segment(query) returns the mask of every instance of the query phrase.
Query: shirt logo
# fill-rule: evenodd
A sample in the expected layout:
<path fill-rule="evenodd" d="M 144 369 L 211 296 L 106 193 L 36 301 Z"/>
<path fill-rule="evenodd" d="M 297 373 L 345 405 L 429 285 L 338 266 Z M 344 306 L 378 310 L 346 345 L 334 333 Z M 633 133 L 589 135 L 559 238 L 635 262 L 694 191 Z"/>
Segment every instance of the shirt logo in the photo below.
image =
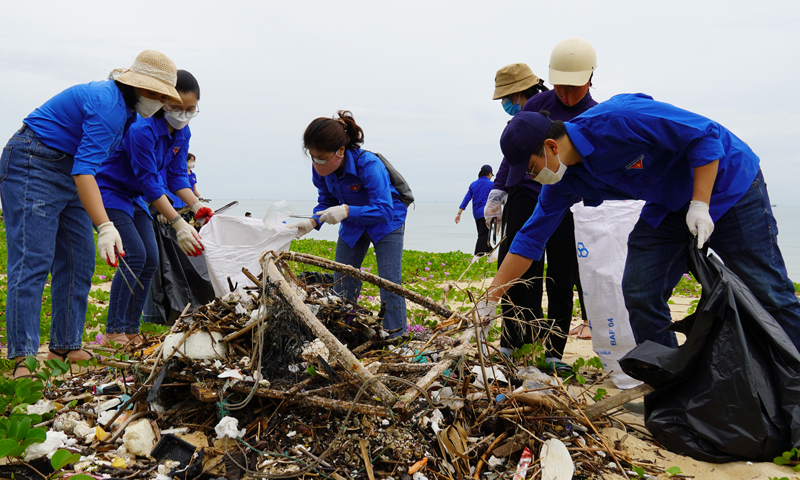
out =
<path fill-rule="evenodd" d="M 356 184 L 349 186 L 348 189 L 354 192 L 356 192 L 360 189 L 361 185 L 357 184 Z"/>
<path fill-rule="evenodd" d="M 645 157 L 644 153 L 638 157 L 632 162 L 628 164 L 625 168 L 629 170 L 634 169 L 643 169 L 643 160 Z"/>
<path fill-rule="evenodd" d="M 174 156 L 175 155 L 177 155 L 180 149 L 180 147 L 173 147 Z"/>

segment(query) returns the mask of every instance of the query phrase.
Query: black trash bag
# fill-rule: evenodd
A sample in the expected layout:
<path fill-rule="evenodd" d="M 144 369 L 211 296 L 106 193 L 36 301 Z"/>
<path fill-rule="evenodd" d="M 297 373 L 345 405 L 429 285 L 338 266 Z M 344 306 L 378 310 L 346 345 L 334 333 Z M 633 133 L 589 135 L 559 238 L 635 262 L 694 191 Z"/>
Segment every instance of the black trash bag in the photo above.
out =
<path fill-rule="evenodd" d="M 150 294 L 155 306 L 163 321 L 153 323 L 172 323 L 181 313 L 187 304 L 191 302 L 191 311 L 215 299 L 215 295 L 210 280 L 204 256 L 192 257 L 185 254 L 180 248 L 175 230 L 170 226 L 153 220 L 154 229 L 159 253 L 159 264 L 152 281 Z"/>
<path fill-rule="evenodd" d="M 655 391 L 645 397 L 645 425 L 656 440 L 670 450 L 703 461 L 719 463 L 740 460 L 769 461 L 800 443 L 800 354 L 777 321 L 766 311 L 744 283 L 715 257 L 708 257 L 691 242 L 688 267 L 702 286 L 702 295 L 696 311 L 677 328 L 684 328 L 687 337 L 685 343 L 676 350 L 647 340 L 629 352 L 619 363 L 625 373 L 654 387 Z"/>

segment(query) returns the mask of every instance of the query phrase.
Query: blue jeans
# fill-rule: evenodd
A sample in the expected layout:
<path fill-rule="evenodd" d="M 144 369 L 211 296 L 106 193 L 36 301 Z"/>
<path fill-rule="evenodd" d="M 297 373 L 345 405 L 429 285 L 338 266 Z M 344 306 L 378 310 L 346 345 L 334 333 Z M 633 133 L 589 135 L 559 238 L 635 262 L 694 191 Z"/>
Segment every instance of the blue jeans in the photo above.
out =
<path fill-rule="evenodd" d="M 378 275 L 382 278 L 397 284 L 401 284 L 403 246 L 404 237 L 404 226 L 388 234 L 377 242 L 372 242 L 366 231 L 352 248 L 340 237 L 337 243 L 335 261 L 360 269 L 371 242 L 374 245 L 377 263 Z M 403 298 L 395 294 L 388 292 L 381 288 L 380 294 L 381 301 L 386 303 L 386 309 L 383 321 L 383 329 L 388 330 L 400 330 L 392 336 L 399 336 L 407 330 L 406 309 L 406 304 Z M 337 272 L 335 276 L 334 292 L 353 302 L 357 301 L 362 285 L 361 281 Z"/>
<path fill-rule="evenodd" d="M 150 285 L 158 264 L 158 250 L 152 225 L 152 221 L 148 214 L 135 203 L 133 219 L 124 211 L 116 209 L 107 209 L 107 214 L 119 232 L 126 254 L 124 258 L 130 268 L 145 288 L 139 286 L 126 268 L 120 264 L 113 278 L 107 315 L 106 333 L 116 333 L 135 334 L 139 332 L 140 320 L 145 301 L 148 295 Z M 133 289 L 132 295 L 125 278 Z"/>
<path fill-rule="evenodd" d="M 771 207 L 763 176 L 760 171 L 747 193 L 716 222 L 708 244 L 731 270 L 747 285 L 762 305 L 779 323 L 796 346 L 800 349 L 800 304 L 794 290 L 794 285 L 789 279 L 777 241 L 778 228 Z M 628 243 L 628 253 L 622 285 L 626 304 L 637 345 L 648 339 L 667 346 L 677 347 L 674 332 L 661 330 L 672 322 L 667 302 L 675 286 L 685 271 L 687 263 L 687 252 L 691 236 L 685 221 L 686 211 L 670 213 L 656 229 L 640 219 L 630 235 Z"/>
<path fill-rule="evenodd" d="M 6 320 L 9 358 L 37 354 L 40 340 L 40 316 L 43 292 L 48 273 L 52 273 L 51 288 L 52 311 L 49 346 L 51 350 L 79 349 L 81 345 L 89 291 L 94 270 L 95 254 L 92 224 L 79 199 L 72 175 L 73 157 L 43 144 L 26 125 L 11 137 L 0 157 L 0 191 L 7 236 L 7 289 Z"/>

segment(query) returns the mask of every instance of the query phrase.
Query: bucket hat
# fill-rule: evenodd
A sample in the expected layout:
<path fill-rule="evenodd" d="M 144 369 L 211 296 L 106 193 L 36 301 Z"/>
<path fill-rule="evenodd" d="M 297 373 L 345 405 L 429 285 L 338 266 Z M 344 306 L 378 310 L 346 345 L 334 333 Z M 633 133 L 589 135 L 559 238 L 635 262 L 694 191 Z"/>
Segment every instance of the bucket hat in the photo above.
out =
<path fill-rule="evenodd" d="M 109 76 L 109 78 L 130 86 L 157 92 L 168 96 L 172 103 L 182 104 L 181 98 L 175 88 L 177 80 L 177 69 L 173 61 L 163 53 L 153 50 L 145 50 L 138 55 L 130 68 L 113 70 Z"/>
<path fill-rule="evenodd" d="M 495 88 L 493 96 L 493 100 L 499 99 L 505 97 L 514 93 L 521 92 L 539 83 L 539 79 L 525 63 L 515 63 L 503 67 L 497 71 L 495 79 Z"/>

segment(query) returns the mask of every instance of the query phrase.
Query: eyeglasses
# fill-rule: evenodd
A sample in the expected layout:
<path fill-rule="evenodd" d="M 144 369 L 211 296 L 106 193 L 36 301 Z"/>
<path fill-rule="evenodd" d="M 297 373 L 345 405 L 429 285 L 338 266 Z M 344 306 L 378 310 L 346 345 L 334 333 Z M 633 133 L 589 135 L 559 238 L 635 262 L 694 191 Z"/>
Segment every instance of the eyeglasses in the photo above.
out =
<path fill-rule="evenodd" d="M 196 116 L 200 113 L 199 106 L 193 107 L 187 110 L 183 110 L 178 106 L 172 107 L 169 103 L 165 103 L 163 107 L 164 111 L 168 114 L 174 118 L 180 118 L 184 113 L 187 118 L 192 118 Z"/>
<path fill-rule="evenodd" d="M 337 152 L 333 152 L 327 159 L 322 159 L 309 154 L 311 158 L 314 163 L 319 165 L 323 165 L 327 163 L 336 156 L 337 156 Z"/>

